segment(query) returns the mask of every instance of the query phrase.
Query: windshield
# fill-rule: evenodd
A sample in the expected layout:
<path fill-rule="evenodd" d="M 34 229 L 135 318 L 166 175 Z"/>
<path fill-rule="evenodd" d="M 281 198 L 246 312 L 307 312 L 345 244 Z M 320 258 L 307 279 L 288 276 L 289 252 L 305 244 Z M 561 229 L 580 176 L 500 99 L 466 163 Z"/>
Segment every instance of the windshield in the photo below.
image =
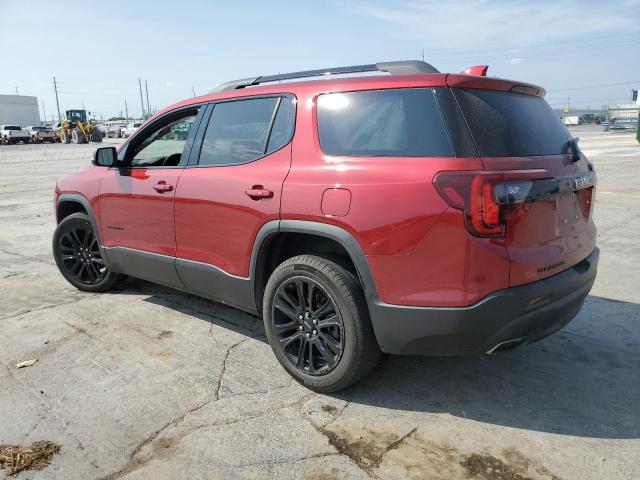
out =
<path fill-rule="evenodd" d="M 568 140 L 572 137 L 543 98 L 524 94 L 473 89 L 452 89 L 458 101 L 481 156 L 490 157 L 551 155 L 566 153 Z"/>
<path fill-rule="evenodd" d="M 21 130 L 21 127 L 17 126 L 8 125 L 4 127 L 4 130 Z"/>

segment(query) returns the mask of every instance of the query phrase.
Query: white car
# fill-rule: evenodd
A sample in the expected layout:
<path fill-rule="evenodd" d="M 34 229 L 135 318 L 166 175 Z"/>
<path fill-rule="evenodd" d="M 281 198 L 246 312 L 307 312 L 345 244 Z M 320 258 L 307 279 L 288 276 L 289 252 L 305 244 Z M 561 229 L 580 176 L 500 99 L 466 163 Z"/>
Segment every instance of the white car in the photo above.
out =
<path fill-rule="evenodd" d="M 16 144 L 21 141 L 25 143 L 25 144 L 30 142 L 30 133 L 24 130 L 22 130 L 20 126 L 14 125 L 0 125 L 0 142 L 7 144 Z"/>
<path fill-rule="evenodd" d="M 121 129 L 121 136 L 122 138 L 126 138 L 133 134 L 142 124 L 142 122 L 129 122 L 125 127 Z"/>
<path fill-rule="evenodd" d="M 57 138 L 54 130 L 49 127 L 41 126 L 28 126 L 24 128 L 30 134 L 30 141 L 33 143 L 56 142 Z"/>

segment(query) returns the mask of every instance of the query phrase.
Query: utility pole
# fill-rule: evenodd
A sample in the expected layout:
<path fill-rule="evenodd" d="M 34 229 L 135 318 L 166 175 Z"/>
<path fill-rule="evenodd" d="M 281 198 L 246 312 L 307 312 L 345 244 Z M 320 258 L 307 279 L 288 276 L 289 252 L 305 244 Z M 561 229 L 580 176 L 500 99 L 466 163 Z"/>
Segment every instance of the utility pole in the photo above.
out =
<path fill-rule="evenodd" d="M 19 95 L 18 91 L 18 87 L 16 85 L 15 89 L 15 93 L 17 97 Z"/>
<path fill-rule="evenodd" d="M 58 115 L 59 123 L 61 123 L 61 119 L 59 103 L 57 86 L 56 79 L 54 75 L 53 79 L 55 95 L 56 99 L 57 111 Z"/>
<path fill-rule="evenodd" d="M 147 111 L 149 115 L 151 115 L 151 111 L 149 103 L 149 97 L 147 81 L 146 79 L 145 82 L 146 97 L 147 103 Z"/>
<path fill-rule="evenodd" d="M 192 86 L 193 97 L 196 97 L 195 88 L 196 87 Z"/>
<path fill-rule="evenodd" d="M 424 48 L 422 50 L 422 55 L 421 55 L 423 63 L 425 61 Z"/>
<path fill-rule="evenodd" d="M 142 117 L 144 120 L 145 114 L 145 110 L 143 98 L 141 82 L 141 80 L 139 77 L 139 88 L 141 104 L 142 112 Z"/>
<path fill-rule="evenodd" d="M 43 99 L 42 101 L 43 115 L 44 122 L 46 125 L 46 113 Z"/>
<path fill-rule="evenodd" d="M 126 119 L 127 121 L 129 120 L 128 107 L 127 102 L 125 99 L 125 105 Z"/>
<path fill-rule="evenodd" d="M 85 110 L 85 107 L 84 102 L 85 101 L 81 100 L 82 109 Z"/>

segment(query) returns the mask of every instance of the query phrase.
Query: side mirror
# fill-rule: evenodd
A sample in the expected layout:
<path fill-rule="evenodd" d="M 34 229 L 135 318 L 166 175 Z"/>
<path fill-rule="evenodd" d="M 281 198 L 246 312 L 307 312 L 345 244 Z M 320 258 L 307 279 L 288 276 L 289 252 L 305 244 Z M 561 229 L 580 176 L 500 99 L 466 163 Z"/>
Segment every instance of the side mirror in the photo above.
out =
<path fill-rule="evenodd" d="M 92 162 L 94 165 L 104 167 L 110 167 L 114 165 L 117 161 L 117 153 L 115 147 L 101 147 L 103 148 L 98 148 L 95 152 L 93 161 Z"/>

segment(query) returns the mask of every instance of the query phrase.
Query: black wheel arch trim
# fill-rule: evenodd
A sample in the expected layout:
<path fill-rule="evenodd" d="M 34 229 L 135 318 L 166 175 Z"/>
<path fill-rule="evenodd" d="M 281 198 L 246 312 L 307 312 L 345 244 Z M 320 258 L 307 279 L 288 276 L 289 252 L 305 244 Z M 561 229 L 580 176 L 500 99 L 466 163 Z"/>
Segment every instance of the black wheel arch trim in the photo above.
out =
<path fill-rule="evenodd" d="M 56 223 L 59 224 L 63 219 L 58 219 L 58 213 L 61 205 L 65 203 L 76 203 L 82 206 L 88 216 L 93 228 L 99 246 L 100 252 L 107 268 L 110 268 L 110 266 L 106 250 L 104 248 L 101 239 L 100 231 L 97 224 L 93 210 L 87 198 L 80 194 L 74 193 L 63 193 L 58 196 L 56 207 Z"/>
<path fill-rule="evenodd" d="M 353 262 L 362 285 L 365 294 L 376 294 L 375 282 L 364 253 L 359 243 L 347 230 L 335 225 L 320 222 L 296 220 L 280 220 L 280 232 L 291 232 L 313 234 L 323 236 L 332 239 L 344 247 Z"/>

